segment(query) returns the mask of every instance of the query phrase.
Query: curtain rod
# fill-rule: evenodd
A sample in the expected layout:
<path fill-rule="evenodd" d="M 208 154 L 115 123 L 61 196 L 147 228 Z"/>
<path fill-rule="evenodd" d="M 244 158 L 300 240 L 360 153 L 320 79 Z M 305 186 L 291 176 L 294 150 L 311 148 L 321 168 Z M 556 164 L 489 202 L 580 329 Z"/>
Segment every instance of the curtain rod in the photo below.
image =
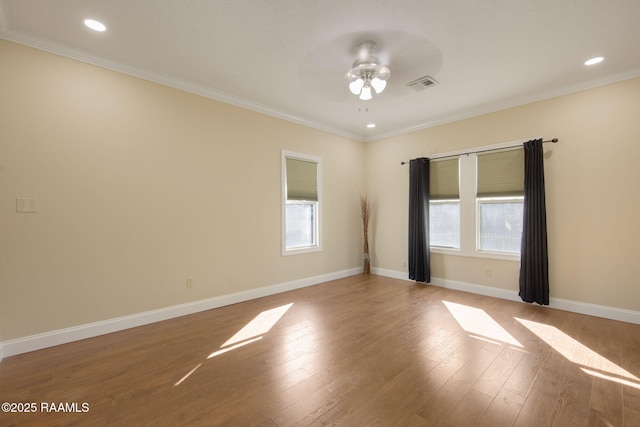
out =
<path fill-rule="evenodd" d="M 453 155 L 449 155 L 440 157 L 435 157 L 434 160 L 439 159 L 453 158 L 466 155 L 473 154 L 502 150 L 510 148 L 519 147 L 523 145 L 523 142 L 518 144 L 490 149 L 471 151 Z M 557 137 L 550 140 L 545 140 L 541 142 L 545 143 L 551 142 L 555 144 L 559 141 Z M 408 164 L 409 162 L 402 161 L 401 164 L 402 165 Z"/>

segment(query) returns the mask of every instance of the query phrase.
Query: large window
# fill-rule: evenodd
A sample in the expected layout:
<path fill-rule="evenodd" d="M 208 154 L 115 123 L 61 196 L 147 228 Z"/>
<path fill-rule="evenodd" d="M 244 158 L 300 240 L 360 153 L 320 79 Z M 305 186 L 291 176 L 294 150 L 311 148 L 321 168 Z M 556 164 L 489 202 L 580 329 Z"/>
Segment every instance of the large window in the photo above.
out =
<path fill-rule="evenodd" d="M 283 236 L 282 254 L 286 255 L 321 250 L 320 220 L 321 191 L 321 159 L 318 157 L 282 150 L 282 192 L 283 196 L 282 221 Z"/>
<path fill-rule="evenodd" d="M 430 163 L 430 243 L 432 251 L 466 256 L 495 257 L 505 259 L 516 259 L 520 252 L 523 221 L 524 154 L 522 149 L 511 147 L 494 151 L 492 147 L 488 147 L 491 151 L 475 154 L 448 155 L 442 159 L 432 159 Z"/>

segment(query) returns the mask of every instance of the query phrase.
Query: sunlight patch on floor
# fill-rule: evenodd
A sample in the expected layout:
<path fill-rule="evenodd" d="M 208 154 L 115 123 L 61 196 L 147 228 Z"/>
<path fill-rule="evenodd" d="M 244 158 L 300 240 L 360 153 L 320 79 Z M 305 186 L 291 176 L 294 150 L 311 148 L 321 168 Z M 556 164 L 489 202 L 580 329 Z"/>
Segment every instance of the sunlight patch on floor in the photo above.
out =
<path fill-rule="evenodd" d="M 258 315 L 233 336 L 222 345 L 221 348 L 244 341 L 257 336 L 266 334 L 282 317 L 290 308 L 294 304 L 292 303 L 264 311 Z"/>
<path fill-rule="evenodd" d="M 241 329 L 221 346 L 220 349 L 210 354 L 207 358 L 207 360 L 247 345 L 260 341 L 263 337 L 263 335 L 269 332 L 291 307 L 294 303 L 290 303 L 273 309 L 263 311 Z M 203 365 L 200 363 L 173 385 L 178 386 L 188 378 L 198 369 Z"/>
<path fill-rule="evenodd" d="M 522 348 L 523 346 L 510 334 L 489 315 L 485 311 L 481 309 L 469 306 L 446 301 L 442 301 L 461 327 L 475 338 L 481 337 L 492 342 L 497 341 Z"/>
<path fill-rule="evenodd" d="M 479 336 L 470 334 L 469 337 L 482 341 L 495 345 L 501 346 L 502 344 L 501 342 L 494 340 L 489 339 L 484 337 Z"/>
<path fill-rule="evenodd" d="M 238 343 L 228 347 L 224 347 L 217 351 L 210 354 L 206 359 L 210 359 L 217 356 L 233 350 L 244 346 L 258 341 L 262 339 L 263 337 L 264 336 L 260 336 L 249 340 Z"/>
<path fill-rule="evenodd" d="M 174 384 L 174 386 L 178 386 L 179 385 L 188 378 L 198 369 L 202 366 L 202 363 L 200 363 L 194 368 L 190 371 L 178 381 Z"/>
<path fill-rule="evenodd" d="M 582 371 L 590 375 L 628 385 L 640 389 L 639 378 L 624 369 L 553 326 L 524 319 L 514 318 L 520 323 L 571 362 L 581 366 Z"/>
<path fill-rule="evenodd" d="M 589 375 L 618 383 L 624 385 L 632 387 L 640 390 L 640 383 L 635 383 L 626 379 L 604 374 L 600 372 L 595 371 L 582 367 L 581 370 Z"/>

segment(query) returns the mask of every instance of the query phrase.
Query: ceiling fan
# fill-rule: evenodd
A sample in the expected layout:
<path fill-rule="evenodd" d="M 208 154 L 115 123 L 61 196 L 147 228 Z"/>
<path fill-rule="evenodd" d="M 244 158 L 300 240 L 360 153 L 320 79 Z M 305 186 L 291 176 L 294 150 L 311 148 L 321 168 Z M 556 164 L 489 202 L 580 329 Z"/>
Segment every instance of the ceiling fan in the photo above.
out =
<path fill-rule="evenodd" d="M 364 100 L 368 100 L 372 99 L 372 89 L 378 94 L 384 90 L 387 84 L 387 80 L 390 76 L 390 68 L 386 65 L 381 64 L 381 62 L 373 53 L 376 47 L 376 43 L 370 40 L 361 43 L 357 48 L 358 55 L 351 68 L 345 75 L 346 80 L 350 82 L 349 87 L 350 91 L 355 95 L 359 95 L 359 99 Z"/>

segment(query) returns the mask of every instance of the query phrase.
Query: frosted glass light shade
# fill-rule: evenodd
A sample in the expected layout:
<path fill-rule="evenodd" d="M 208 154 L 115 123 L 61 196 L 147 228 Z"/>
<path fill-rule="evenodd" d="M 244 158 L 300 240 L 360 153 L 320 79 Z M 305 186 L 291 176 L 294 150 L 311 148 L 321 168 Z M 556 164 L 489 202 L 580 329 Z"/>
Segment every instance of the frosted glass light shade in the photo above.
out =
<path fill-rule="evenodd" d="M 360 93 L 364 85 L 364 80 L 362 79 L 357 79 L 349 84 L 349 88 L 351 92 L 355 95 L 361 94 Z"/>
<path fill-rule="evenodd" d="M 363 100 L 368 100 L 372 99 L 371 87 L 367 86 L 368 87 L 363 87 L 360 95 L 360 99 Z"/>
<path fill-rule="evenodd" d="M 380 93 L 385 89 L 387 82 L 384 80 L 380 79 L 376 77 L 371 81 L 371 85 L 374 89 L 376 93 Z"/>

